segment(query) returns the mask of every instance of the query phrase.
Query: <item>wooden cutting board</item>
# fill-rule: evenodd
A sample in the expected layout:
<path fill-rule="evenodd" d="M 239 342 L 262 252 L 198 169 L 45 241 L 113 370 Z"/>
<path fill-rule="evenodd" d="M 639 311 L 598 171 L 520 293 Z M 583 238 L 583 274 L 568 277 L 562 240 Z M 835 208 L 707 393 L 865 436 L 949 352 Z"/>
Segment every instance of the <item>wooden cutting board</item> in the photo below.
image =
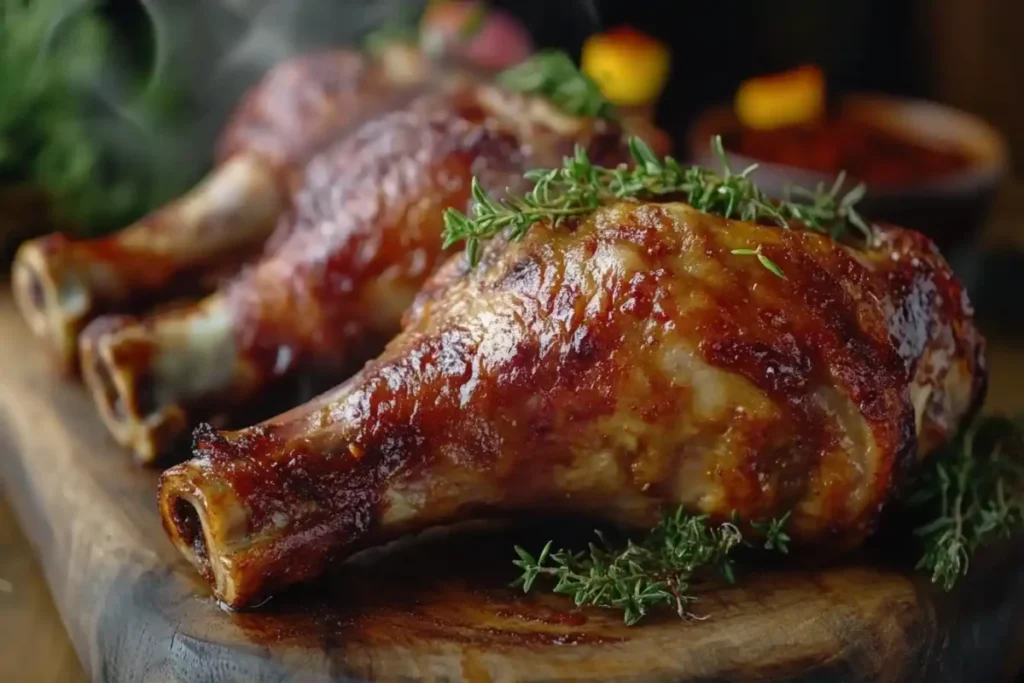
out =
<path fill-rule="evenodd" d="M 159 681 L 220 682 L 392 680 L 471 681 L 791 681 L 1010 681 L 1021 663 L 1021 636 L 1024 632 L 1024 576 L 1020 543 L 975 563 L 970 579 L 952 595 L 941 594 L 906 568 L 907 560 L 856 559 L 832 568 L 800 569 L 793 565 L 746 568 L 737 587 L 705 586 L 695 610 L 706 619 L 685 622 L 666 614 L 629 629 L 616 616 L 597 609 L 578 610 L 566 598 L 525 596 L 508 588 L 513 542 L 538 547 L 550 534 L 578 536 L 578 529 L 557 529 L 549 522 L 471 529 L 459 534 L 435 534 L 356 560 L 320 582 L 293 590 L 248 613 L 230 613 L 220 608 L 186 562 L 173 551 L 160 526 L 154 496 L 156 473 L 138 469 L 104 432 L 81 388 L 53 374 L 37 344 L 28 336 L 5 294 L 0 293 L 0 460 L 6 491 L 44 564 L 47 580 L 84 666 L 97 681 Z"/>

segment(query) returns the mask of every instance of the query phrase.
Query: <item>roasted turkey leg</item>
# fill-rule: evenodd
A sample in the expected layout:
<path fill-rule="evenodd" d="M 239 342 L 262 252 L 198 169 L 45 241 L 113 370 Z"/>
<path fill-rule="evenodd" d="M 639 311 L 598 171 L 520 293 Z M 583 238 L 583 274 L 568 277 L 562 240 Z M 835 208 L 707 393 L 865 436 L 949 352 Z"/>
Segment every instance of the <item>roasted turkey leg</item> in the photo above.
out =
<path fill-rule="evenodd" d="M 862 252 L 815 233 L 723 220 L 678 203 L 625 202 L 556 228 L 538 223 L 520 243 L 493 246 L 472 272 L 458 255 L 433 278 L 384 354 L 339 388 L 281 419 L 233 433 L 198 429 L 194 459 L 168 470 L 161 478 L 159 504 L 165 527 L 178 548 L 211 583 L 218 598 L 235 607 L 250 604 L 285 586 L 316 576 L 354 550 L 417 530 L 495 512 L 570 510 L 637 525 L 652 525 L 664 505 L 677 505 L 724 520 L 732 511 L 751 521 L 792 512 L 788 528 L 796 543 L 850 546 L 865 538 L 912 465 L 952 434 L 984 393 L 983 340 L 975 328 L 965 292 L 933 245 L 921 234 L 893 228 L 880 232 L 880 245 Z M 784 280 L 753 259 L 730 252 L 756 245 L 782 269 Z"/>
<path fill-rule="evenodd" d="M 187 194 L 110 237 L 93 240 L 74 240 L 57 233 L 26 242 L 18 251 L 13 266 L 13 289 L 18 306 L 33 332 L 47 343 L 64 369 L 76 370 L 77 335 L 89 320 L 102 312 L 130 312 L 174 297 L 206 294 L 213 289 L 200 276 L 212 268 L 220 270 L 258 252 L 286 205 L 288 189 L 313 151 L 351 123 L 396 101 L 404 87 L 426 79 L 426 70 L 413 58 L 403 58 L 392 50 L 377 62 L 347 50 L 321 53 L 290 61 L 271 71 L 243 101 L 221 138 L 218 165 L 205 180 Z"/>
<path fill-rule="evenodd" d="M 149 463 L 211 410 L 231 411 L 282 378 L 312 371 L 335 382 L 378 353 L 399 328 L 401 315 L 442 257 L 442 213 L 446 207 L 467 208 L 472 176 L 496 192 L 520 181 L 526 168 L 560 162 L 577 141 L 610 164 L 627 158 L 619 128 L 608 122 L 562 116 L 543 100 L 511 94 L 491 85 L 470 85 L 450 93 L 422 96 L 406 106 L 365 123 L 310 162 L 293 207 L 266 248 L 266 256 L 226 287 L 194 307 L 134 321 L 128 318 L 96 320 L 81 336 L 81 354 L 84 376 L 113 435 Z"/>

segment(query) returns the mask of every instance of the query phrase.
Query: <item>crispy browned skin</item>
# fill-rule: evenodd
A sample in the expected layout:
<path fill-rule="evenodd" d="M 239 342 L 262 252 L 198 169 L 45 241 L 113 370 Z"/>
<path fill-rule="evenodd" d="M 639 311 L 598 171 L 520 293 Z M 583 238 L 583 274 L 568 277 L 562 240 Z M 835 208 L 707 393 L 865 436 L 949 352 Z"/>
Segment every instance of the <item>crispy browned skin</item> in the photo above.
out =
<path fill-rule="evenodd" d="M 507 93 L 491 85 L 471 84 L 449 93 L 422 96 L 407 106 L 369 121 L 316 157 L 308 166 L 293 206 L 268 244 L 265 257 L 230 284 L 193 308 L 141 320 L 99 319 L 82 335 L 83 372 L 111 432 L 144 462 L 151 462 L 199 419 L 243 405 L 282 378 L 309 371 L 337 382 L 379 351 L 398 330 L 401 315 L 442 257 L 442 213 L 448 207 L 467 208 L 473 175 L 494 191 L 518 184 L 525 169 L 556 163 L 579 142 L 604 163 L 616 163 L 627 158 L 620 129 L 610 122 L 565 117 L 541 100 Z"/>
<path fill-rule="evenodd" d="M 13 288 L 19 307 L 34 332 L 53 350 L 63 368 L 75 370 L 77 333 L 96 315 L 106 312 L 137 312 L 154 303 L 177 297 L 206 294 L 213 289 L 202 277 L 208 270 L 236 266 L 257 253 L 287 204 L 287 187 L 295 183 L 312 152 L 355 122 L 398 101 L 405 87 L 428 77 L 413 58 L 402 62 L 394 58 L 373 60 L 352 51 L 338 50 L 299 58 L 275 68 L 250 92 L 221 137 L 218 167 L 191 192 L 108 238 L 75 241 L 57 233 L 27 242 L 20 248 L 13 266 Z"/>
<path fill-rule="evenodd" d="M 399 87 L 423 85 L 430 77 L 429 64 L 418 54 L 386 52 L 376 59 L 348 50 L 330 50 L 289 60 L 270 71 L 257 86 L 247 93 L 218 140 L 217 159 L 222 162 L 240 154 L 258 154 L 261 158 L 288 173 L 300 174 L 306 161 L 337 136 L 338 129 L 369 117 L 380 110 L 378 103 L 389 104 L 401 101 Z"/>
<path fill-rule="evenodd" d="M 984 386 L 983 343 L 963 289 L 929 239 L 895 227 L 880 232 L 880 245 L 864 252 L 840 245 L 818 234 L 723 220 L 678 203 L 621 203 L 555 229 L 536 224 L 521 243 L 494 247 L 471 273 L 457 256 L 434 277 L 385 353 L 334 391 L 278 419 L 239 432 L 196 431 L 195 459 L 168 470 L 161 479 L 160 510 L 171 538 L 228 604 L 246 605 L 285 585 L 313 577 L 357 548 L 432 525 L 464 520 L 487 511 L 566 509 L 639 525 L 652 525 L 663 505 L 675 504 L 722 519 L 735 510 L 746 520 L 761 520 L 793 511 L 788 530 L 798 543 L 849 547 L 865 538 L 912 463 L 950 436 L 980 397 Z M 732 249 L 758 246 L 785 272 L 785 280 Z"/>

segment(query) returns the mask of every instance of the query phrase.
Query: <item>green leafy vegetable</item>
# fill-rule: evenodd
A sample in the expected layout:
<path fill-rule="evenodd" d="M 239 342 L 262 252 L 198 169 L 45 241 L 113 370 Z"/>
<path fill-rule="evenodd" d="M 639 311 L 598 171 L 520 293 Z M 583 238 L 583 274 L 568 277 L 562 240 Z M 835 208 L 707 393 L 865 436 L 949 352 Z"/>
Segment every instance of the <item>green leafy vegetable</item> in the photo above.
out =
<path fill-rule="evenodd" d="M 0 5 L 0 143 L 0 167 L 9 172 L 17 164 L 34 155 L 45 142 L 41 132 L 50 132 L 58 141 L 56 145 L 65 148 L 70 167 L 69 176 L 88 174 L 92 151 L 80 143 L 85 137 L 80 125 L 77 108 L 71 91 L 77 83 L 92 76 L 101 63 L 107 37 L 105 27 L 92 12 L 92 6 L 55 0 L 4 0 Z"/>
<path fill-rule="evenodd" d="M 614 106 L 605 98 L 596 82 L 577 68 L 573 61 L 564 51 L 545 49 L 519 64 L 504 71 L 498 75 L 498 82 L 511 90 L 546 97 L 559 109 L 570 115 L 606 118 L 615 118 Z"/>
<path fill-rule="evenodd" d="M 0 183 L 30 183 L 46 192 L 56 214 L 87 232 L 100 232 L 118 227 L 180 190 L 184 181 L 166 170 L 147 178 L 135 168 L 115 168 L 100 134 L 89 125 L 87 92 L 98 83 L 109 56 L 110 30 L 98 14 L 99 0 L 0 0 Z M 175 101 L 167 87 L 148 82 L 133 101 L 126 104 L 121 116 L 137 123 L 155 120 L 171 109 Z"/>
<path fill-rule="evenodd" d="M 715 570 L 731 584 L 736 580 L 730 552 L 744 540 L 737 523 L 711 524 L 706 516 L 688 514 L 681 508 L 664 515 L 661 521 L 641 543 L 628 542 L 624 550 L 613 549 L 598 531 L 599 544 L 590 544 L 588 552 L 552 551 L 549 541 L 536 558 L 521 547 L 514 548 L 518 558 L 513 563 L 523 572 L 514 584 L 528 593 L 540 576 L 555 579 L 554 592 L 573 596 L 576 606 L 590 605 L 622 610 L 625 623 L 630 626 L 640 621 L 654 606 L 670 606 L 682 619 L 691 616 L 687 607 L 697 599 L 688 592 L 696 575 L 705 570 Z M 788 537 L 783 530 L 789 514 L 764 526 L 771 534 L 765 538 L 764 548 L 787 552 Z"/>
<path fill-rule="evenodd" d="M 930 574 L 933 582 L 949 591 L 968 570 L 971 558 L 979 548 L 1024 530 L 1024 414 L 1015 420 L 999 417 L 980 417 L 934 460 L 934 464 L 917 483 L 909 504 L 927 509 L 936 519 L 916 529 L 916 533 L 924 542 L 925 552 L 917 566 Z"/>
<path fill-rule="evenodd" d="M 677 194 L 698 210 L 723 217 L 774 224 L 784 228 L 792 228 L 791 221 L 803 228 L 838 238 L 847 236 L 852 228 L 860 231 L 869 243 L 873 237 L 871 229 L 855 210 L 855 203 L 864 195 L 861 186 L 841 197 L 842 178 L 831 188 L 794 192 L 803 199 L 772 202 L 749 178 L 756 166 L 749 167 L 740 173 L 731 173 L 720 137 L 716 136 L 711 145 L 723 164 L 721 173 L 697 166 L 685 168 L 671 157 L 659 158 L 638 138 L 629 139 L 629 148 L 634 164 L 610 169 L 593 165 L 582 147 L 577 146 L 573 157 L 565 157 L 562 168 L 530 171 L 524 176 L 535 185 L 526 195 L 496 200 L 489 196 L 474 179 L 472 189 L 474 203 L 470 217 L 450 207 L 444 215 L 445 247 L 465 240 L 470 263 L 475 266 L 483 242 L 503 233 L 512 241 L 520 240 L 534 223 L 549 221 L 556 227 L 567 217 L 586 214 L 607 201 L 619 198 L 651 198 Z M 751 251 L 767 269 L 780 277 L 785 277 L 780 268 L 758 249 Z"/>

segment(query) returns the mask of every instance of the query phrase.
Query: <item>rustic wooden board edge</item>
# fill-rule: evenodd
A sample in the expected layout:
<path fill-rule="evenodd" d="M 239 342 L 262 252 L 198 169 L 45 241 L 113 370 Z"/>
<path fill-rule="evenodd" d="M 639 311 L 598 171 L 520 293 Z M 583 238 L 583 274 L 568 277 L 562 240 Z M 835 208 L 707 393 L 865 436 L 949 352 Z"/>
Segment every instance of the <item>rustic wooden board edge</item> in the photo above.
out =
<path fill-rule="evenodd" d="M 255 644 L 249 653 L 237 647 L 195 637 L 180 630 L 180 624 L 168 616 L 165 606 L 178 601 L 191 601 L 197 609 L 216 609 L 211 600 L 196 598 L 197 586 L 181 579 L 174 567 L 160 569 L 149 559 L 111 535 L 99 544 L 83 547 L 72 540 L 74 523 L 48 517 L 44 498 L 59 493 L 36 482 L 10 429 L 9 412 L 0 410 L 0 451 L 3 455 L 2 479 L 12 506 L 44 569 L 45 576 L 62 619 L 85 670 L 97 681 L 193 681 L 203 683 L 230 680 L 275 683 L 301 679 L 345 683 L 359 679 L 326 677 L 312 671 L 290 668 L 268 656 L 267 652 Z M 79 491 L 71 496 L 81 502 L 63 510 L 79 524 L 102 523 L 106 507 L 93 505 L 98 500 Z M 75 586 L 88 584 L 74 575 L 106 578 L 86 592 L 73 590 Z M 138 661 L 126 661 L 125 653 L 135 653 Z M 196 672 L 209 672 L 207 677 L 196 678 Z"/>
<path fill-rule="evenodd" d="M 187 602 L 190 610 L 211 610 L 210 601 L 194 598 L 195 585 L 182 579 L 177 567 L 160 567 L 155 559 L 130 547 L 130 538 L 114 533 L 88 548 L 74 547 L 74 524 L 110 523 L 111 511 L 86 490 L 78 488 L 68 494 L 73 504 L 63 509 L 70 516 L 56 520 L 47 515 L 46 499 L 61 494 L 51 485 L 39 483 L 10 424 L 10 410 L 0 413 L 0 448 L 5 454 L 2 474 L 16 511 L 44 564 L 48 580 L 82 661 L 96 681 L 132 680 L 145 681 L 182 680 L 205 681 L 238 680 L 273 683 L 295 680 L 356 681 L 328 665 L 337 675 L 323 674 L 278 658 L 258 645 L 248 651 L 188 633 L 166 613 L 166 605 Z M 976 597 L 968 604 L 985 606 L 984 629 L 971 622 L 964 633 L 924 634 L 941 615 L 925 613 L 902 625 L 910 631 L 908 641 L 916 641 L 916 651 L 907 653 L 905 672 L 919 671 L 925 674 L 920 680 L 963 680 L 968 671 L 972 676 L 995 676 L 1001 648 L 1021 616 L 1013 610 L 1019 599 L 997 603 L 1008 595 L 1003 585 L 989 581 L 981 566 L 975 577 L 963 589 Z M 787 680 L 792 683 L 848 678 L 864 671 L 856 660 L 872 657 L 871 646 L 886 647 L 882 633 L 864 652 L 839 652 L 833 660 L 820 662 L 809 670 Z M 89 582 L 75 580 L 74 571 L 90 577 L 108 577 L 86 594 L 72 588 Z M 1010 573 L 1016 584 L 1010 592 L 1018 598 L 1024 594 L 1024 572 Z M 887 628 L 898 627 L 903 618 L 896 614 Z M 1016 563 L 1021 553 L 1015 552 L 1003 561 Z M 130 680 L 122 677 L 125 671 L 132 672 Z M 130 535 L 132 530 L 126 525 L 121 530 Z M 950 608 L 961 609 L 962 600 Z M 657 675 L 645 680 L 663 680 Z"/>
<path fill-rule="evenodd" d="M 354 681 L 389 674 L 386 664 L 349 661 L 338 640 L 299 644 L 248 641 L 230 617 L 219 612 L 190 568 L 171 550 L 156 521 L 153 472 L 140 470 L 100 432 L 91 407 L 78 387 L 48 375 L 41 358 L 30 358 L 34 346 L 24 337 L 0 357 L 0 377 L 12 380 L 13 390 L 0 388 L 0 470 L 9 498 L 45 568 L 46 579 L 84 666 L 97 681 L 251 681 L 262 683 L 293 681 Z M 819 578 L 836 583 L 822 588 L 822 595 L 836 601 L 833 614 L 821 616 L 807 610 L 809 621 L 788 638 L 820 643 L 827 637 L 841 645 L 826 655 L 787 654 L 768 663 L 766 655 L 779 642 L 757 643 L 773 624 L 760 624 L 757 632 L 729 632 L 731 600 L 747 598 L 742 590 L 723 590 L 708 597 L 713 618 L 712 638 L 693 638 L 709 649 L 700 672 L 684 676 L 665 667 L 606 676 L 603 680 L 685 681 L 776 680 L 787 683 L 849 681 L 866 676 L 875 681 L 918 680 L 940 683 L 965 680 L 967 673 L 979 680 L 1011 680 L 1009 674 L 1020 670 L 1021 652 L 1007 652 L 1012 634 L 1024 631 L 1024 576 L 1020 543 L 976 565 L 966 584 L 953 596 L 941 597 L 924 581 L 912 581 L 879 571 L 893 602 L 868 605 L 854 595 L 846 605 L 841 586 L 858 584 L 843 578 L 845 571 L 822 572 Z M 463 676 L 476 672 L 482 681 L 516 653 L 476 652 L 461 663 Z M 434 680 L 458 679 L 444 660 L 451 652 L 442 648 L 419 656 L 420 671 L 439 671 Z M 566 659 L 597 652 L 592 645 L 546 654 L 523 653 L 523 658 L 551 656 Z M 743 583 L 756 595 L 761 586 L 774 589 L 772 576 L 746 575 Z M 682 641 L 709 630 L 695 627 L 679 631 Z M 807 640 L 806 632 L 831 629 L 821 641 Z M 564 674 L 537 677 L 533 680 L 567 680 Z M 389 656 L 401 656 L 402 648 L 388 649 Z M 795 663 L 807 664 L 801 672 L 792 670 Z M 1007 654 L 1017 656 L 1017 662 L 1004 661 Z M 763 604 L 777 605 L 769 595 Z"/>

